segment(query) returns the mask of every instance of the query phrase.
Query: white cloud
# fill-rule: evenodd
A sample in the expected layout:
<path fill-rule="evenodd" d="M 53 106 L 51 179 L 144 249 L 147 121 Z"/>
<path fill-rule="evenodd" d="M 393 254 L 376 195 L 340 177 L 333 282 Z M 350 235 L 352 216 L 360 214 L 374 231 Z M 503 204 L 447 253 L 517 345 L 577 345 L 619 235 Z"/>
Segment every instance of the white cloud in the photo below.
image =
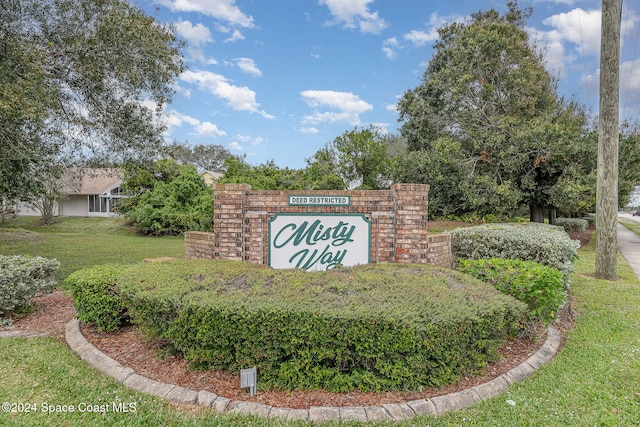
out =
<path fill-rule="evenodd" d="M 373 109 L 372 105 L 362 100 L 356 95 L 349 92 L 340 92 L 327 90 L 323 91 L 313 90 L 308 90 L 300 93 L 306 103 L 313 108 L 326 107 L 339 111 L 329 112 L 324 112 L 316 111 L 314 114 L 305 116 L 303 122 L 309 124 L 316 124 L 324 122 L 345 122 L 354 125 L 360 124 L 360 114 Z"/>
<path fill-rule="evenodd" d="M 586 55 L 599 55 L 600 49 L 601 15 L 601 10 L 590 10 L 586 11 L 580 8 L 576 8 L 566 13 L 561 13 L 550 17 L 544 20 L 543 23 L 552 27 L 555 29 L 549 37 L 553 40 L 557 40 L 569 42 L 576 46 L 578 50 Z"/>
<path fill-rule="evenodd" d="M 388 26 L 387 22 L 377 14 L 379 12 L 370 12 L 368 4 L 374 0 L 319 0 L 319 4 L 327 6 L 334 17 L 333 21 L 329 22 L 330 25 L 342 23 L 345 28 L 353 29 L 359 26 L 360 32 L 367 33 L 378 34 Z"/>
<path fill-rule="evenodd" d="M 626 61 L 621 64 L 620 75 L 620 104 L 622 109 L 621 114 L 621 118 L 631 117 L 635 119 L 640 115 L 640 60 L 633 61 Z"/>
<path fill-rule="evenodd" d="M 392 60 L 397 57 L 397 49 L 400 49 L 401 47 L 396 37 L 394 37 L 384 40 L 382 50 L 387 58 Z"/>
<path fill-rule="evenodd" d="M 299 129 L 300 132 L 306 134 L 315 134 L 319 133 L 319 130 L 317 128 L 313 127 L 303 127 Z"/>
<path fill-rule="evenodd" d="M 397 109 L 397 104 L 389 104 L 385 107 L 387 111 L 391 111 L 395 112 L 399 111 Z"/>
<path fill-rule="evenodd" d="M 194 128 L 194 132 L 190 132 L 190 134 L 202 137 L 209 137 L 213 136 L 216 137 L 228 135 L 224 131 L 220 130 L 217 125 L 207 121 L 203 122 L 193 117 L 181 113 L 175 110 L 171 110 L 164 113 L 164 119 L 167 125 L 167 135 L 171 132 L 173 128 L 181 126 L 186 123 Z"/>
<path fill-rule="evenodd" d="M 545 2 L 559 4 L 564 4 L 570 6 L 574 5 L 577 1 L 578 0 L 535 0 L 532 2 L 537 3 L 543 3 Z"/>
<path fill-rule="evenodd" d="M 225 43 L 234 42 L 239 40 L 243 40 L 246 38 L 245 37 L 238 29 L 234 29 L 231 36 L 224 40 Z"/>
<path fill-rule="evenodd" d="M 170 110 L 165 113 L 165 117 L 169 132 L 173 127 L 181 127 L 184 122 L 192 126 L 196 126 L 201 123 L 199 120 L 187 115 L 181 113 L 175 110 Z"/>
<path fill-rule="evenodd" d="M 568 12 L 553 15 L 543 20 L 543 24 L 554 28 L 548 31 L 532 28 L 528 30 L 531 38 L 536 44 L 544 49 L 545 53 L 546 67 L 549 71 L 562 77 L 566 75 L 569 68 L 574 64 L 585 61 L 585 58 L 598 58 L 600 50 L 601 10 L 593 10 L 585 11 L 579 7 Z"/>
<path fill-rule="evenodd" d="M 235 3 L 235 0 L 217 0 L 213 1 L 209 0 L 159 0 L 159 3 L 169 7 L 172 11 L 187 12 L 194 12 L 201 13 L 214 18 L 218 20 L 227 22 L 231 25 L 247 28 L 251 28 L 254 26 L 252 17 L 244 14 Z"/>
<path fill-rule="evenodd" d="M 225 77 L 221 75 L 207 71 L 192 71 L 188 70 L 180 75 L 180 79 L 188 83 L 197 84 L 203 90 L 207 90 L 219 98 L 226 100 L 229 106 L 237 111 L 245 111 L 254 112 L 259 114 L 266 118 L 275 118 L 259 108 L 260 104 L 256 102 L 256 93 L 252 90 L 245 86 L 235 86 L 229 83 Z"/>
<path fill-rule="evenodd" d="M 427 43 L 436 41 L 438 39 L 438 35 L 437 31 L 433 30 L 428 33 L 424 31 L 420 30 L 413 30 L 403 35 L 404 39 L 410 42 L 417 47 L 421 47 L 427 44 Z"/>
<path fill-rule="evenodd" d="M 222 131 L 218 129 L 217 125 L 207 121 L 199 124 L 196 128 L 197 134 L 200 136 L 227 136 L 226 132 Z"/>
<path fill-rule="evenodd" d="M 200 23 L 194 25 L 189 21 L 184 21 L 180 20 L 175 24 L 177 32 L 190 43 L 194 45 L 199 46 L 212 41 L 210 30 L 207 27 Z"/>
<path fill-rule="evenodd" d="M 205 26 L 199 23 L 194 26 L 190 21 L 179 21 L 175 24 L 177 32 L 188 42 L 187 50 L 192 59 L 204 61 L 204 55 L 202 47 L 205 44 L 212 41 L 210 30 Z"/>
<path fill-rule="evenodd" d="M 631 118 L 634 120 L 640 115 L 640 60 L 634 61 L 625 61 L 621 63 L 619 80 L 620 88 L 619 102 L 620 106 L 620 119 Z M 585 76 L 580 80 L 581 85 L 590 96 L 593 102 L 599 98 L 599 88 L 600 70 L 598 69 L 593 73 Z"/>
<path fill-rule="evenodd" d="M 261 76 L 262 74 L 261 70 L 257 67 L 253 59 L 249 58 L 235 58 L 236 64 L 243 72 L 256 76 Z"/>
<path fill-rule="evenodd" d="M 242 151 L 243 149 L 243 147 L 236 141 L 234 141 L 228 144 L 229 149 L 236 151 Z"/>
<path fill-rule="evenodd" d="M 436 13 L 432 13 L 430 16 L 425 29 L 421 29 L 413 30 L 403 35 L 403 39 L 413 44 L 414 47 L 421 47 L 438 40 L 439 36 L 438 29 L 448 24 L 455 22 L 462 22 L 467 18 L 462 15 L 456 14 L 445 16 L 441 16 Z"/>

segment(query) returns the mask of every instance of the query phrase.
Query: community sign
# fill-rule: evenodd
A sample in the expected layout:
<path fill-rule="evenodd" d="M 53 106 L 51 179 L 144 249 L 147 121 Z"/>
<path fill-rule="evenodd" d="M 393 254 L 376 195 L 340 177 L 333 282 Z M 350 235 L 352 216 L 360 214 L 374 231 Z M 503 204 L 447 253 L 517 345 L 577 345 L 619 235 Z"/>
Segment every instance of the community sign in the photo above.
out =
<path fill-rule="evenodd" d="M 274 268 L 281 269 L 300 269 L 312 271 L 330 270 L 338 266 L 349 266 L 370 263 L 371 241 L 371 222 L 362 214 L 322 214 L 276 213 L 269 223 L 269 265 Z"/>

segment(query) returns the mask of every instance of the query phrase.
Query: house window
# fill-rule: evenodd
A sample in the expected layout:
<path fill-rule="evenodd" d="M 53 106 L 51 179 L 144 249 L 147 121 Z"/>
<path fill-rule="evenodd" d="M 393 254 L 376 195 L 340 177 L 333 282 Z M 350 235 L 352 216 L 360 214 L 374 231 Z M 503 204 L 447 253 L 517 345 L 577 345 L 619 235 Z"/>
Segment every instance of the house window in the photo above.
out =
<path fill-rule="evenodd" d="M 98 195 L 89 195 L 89 213 L 104 213 L 108 212 L 107 207 L 107 199 Z"/>

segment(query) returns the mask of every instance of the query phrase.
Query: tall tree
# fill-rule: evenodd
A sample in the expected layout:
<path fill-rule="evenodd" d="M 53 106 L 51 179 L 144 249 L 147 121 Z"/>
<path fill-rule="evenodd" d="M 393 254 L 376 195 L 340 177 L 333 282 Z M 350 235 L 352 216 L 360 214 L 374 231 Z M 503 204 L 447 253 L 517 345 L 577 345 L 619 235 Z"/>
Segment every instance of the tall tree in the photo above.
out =
<path fill-rule="evenodd" d="M 231 156 L 231 152 L 222 146 L 213 144 L 209 145 L 205 145 L 201 144 L 193 146 L 175 143 L 168 147 L 170 157 L 183 164 L 188 164 L 194 166 L 200 170 L 204 170 L 212 172 L 224 172 L 225 164 L 225 160 Z"/>
<path fill-rule="evenodd" d="M 533 10 L 529 8 L 522 10 L 515 1 L 508 3 L 508 11 L 503 15 L 494 10 L 475 12 L 467 22 L 446 25 L 438 30 L 440 38 L 435 44 L 435 53 L 418 87 L 405 93 L 398 105 L 402 125 L 401 134 L 406 138 L 410 152 L 425 151 L 434 156 L 435 168 L 424 177 L 427 181 L 451 165 L 448 156 L 455 157 L 456 168 L 463 170 L 450 178 L 459 180 L 458 184 L 447 187 L 463 190 L 459 195 L 441 195 L 440 200 L 469 200 L 460 207 L 462 211 L 480 209 L 510 211 L 521 202 L 529 205 L 531 221 L 543 221 L 543 209 L 550 206 L 550 190 L 566 172 L 573 152 L 580 149 L 582 128 L 585 116 L 573 103 L 563 101 L 557 96 L 555 79 L 545 70 L 543 57 L 528 37 L 525 23 Z M 443 144 L 456 148 L 456 153 L 441 149 Z M 442 189 L 432 185 L 431 194 L 438 194 Z"/>
<path fill-rule="evenodd" d="M 334 139 L 326 148 L 332 151 L 335 159 L 337 168 L 340 175 L 350 188 L 375 189 L 381 189 L 389 186 L 390 171 L 387 140 L 378 128 L 372 125 L 367 128 L 356 128 L 346 132 Z"/>
<path fill-rule="evenodd" d="M 0 0 L 0 113 L 3 119 L 0 123 L 0 189 L 3 197 L 27 197 L 43 190 L 33 167 L 91 157 L 102 159 L 139 159 L 155 156 L 162 146 L 164 125 L 156 117 L 173 93 L 172 84 L 184 68 L 180 52 L 181 44 L 172 29 L 161 24 L 124 0 Z"/>

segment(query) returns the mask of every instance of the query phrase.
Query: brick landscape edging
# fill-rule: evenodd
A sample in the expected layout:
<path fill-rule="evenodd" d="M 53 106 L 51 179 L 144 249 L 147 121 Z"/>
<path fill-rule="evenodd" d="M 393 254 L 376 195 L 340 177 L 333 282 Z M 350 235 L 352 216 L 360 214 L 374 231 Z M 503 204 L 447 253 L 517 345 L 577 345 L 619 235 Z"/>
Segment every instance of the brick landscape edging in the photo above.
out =
<path fill-rule="evenodd" d="M 416 400 L 404 403 L 384 404 L 378 406 L 358 407 L 321 407 L 313 406 L 308 409 L 296 409 L 276 407 L 251 402 L 231 400 L 206 391 L 196 391 L 175 385 L 164 383 L 136 374 L 133 369 L 124 367 L 118 362 L 101 352 L 85 339 L 80 330 L 80 321 L 76 317 L 68 322 L 65 328 L 66 341 L 70 347 L 79 357 L 90 365 L 133 390 L 143 392 L 179 403 L 193 404 L 208 407 L 219 412 L 249 414 L 272 418 L 318 422 L 331 421 L 381 421 L 385 420 L 392 421 L 407 419 L 417 415 L 437 415 L 464 408 L 502 393 L 512 385 L 525 379 L 534 373 L 536 369 L 547 363 L 556 355 L 561 343 L 560 333 L 555 327 L 549 326 L 546 340 L 542 347 L 521 364 L 495 379 L 462 391 L 432 398 Z"/>

